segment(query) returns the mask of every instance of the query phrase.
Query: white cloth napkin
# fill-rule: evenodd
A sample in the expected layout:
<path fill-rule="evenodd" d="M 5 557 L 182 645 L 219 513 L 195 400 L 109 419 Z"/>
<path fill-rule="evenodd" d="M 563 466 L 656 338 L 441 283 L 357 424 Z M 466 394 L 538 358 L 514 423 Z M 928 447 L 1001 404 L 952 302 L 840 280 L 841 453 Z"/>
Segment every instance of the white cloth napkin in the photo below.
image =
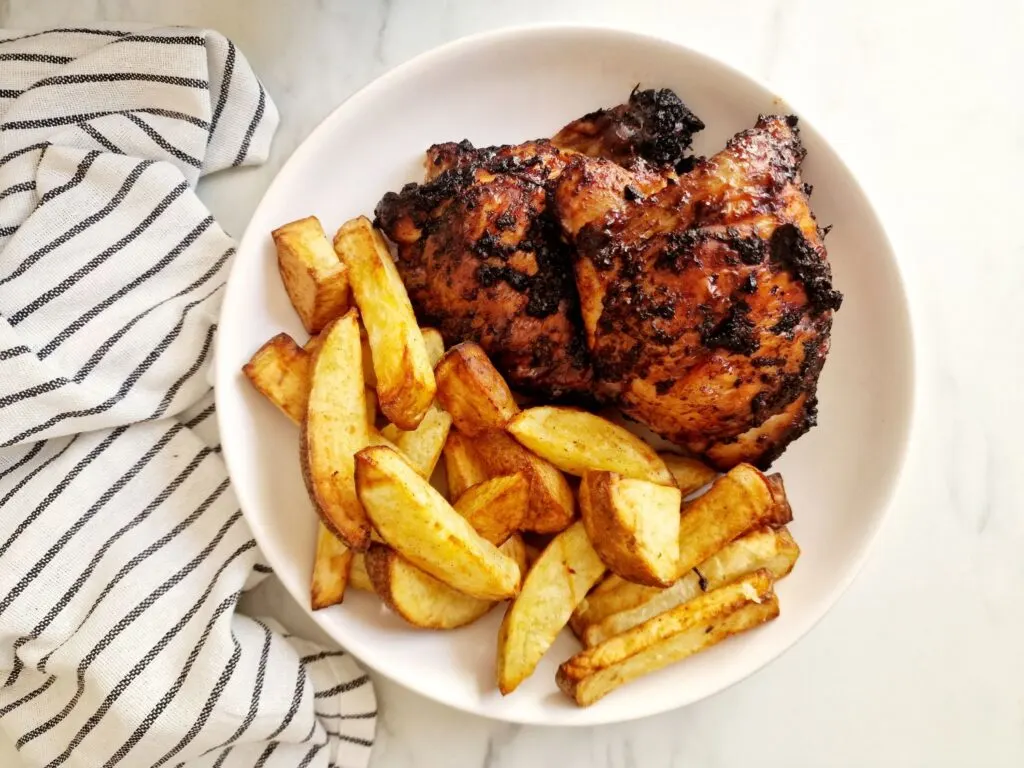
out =
<path fill-rule="evenodd" d="M 334 766 L 362 768 L 368 763 L 376 719 L 375 696 L 365 674 L 341 651 L 325 651 L 234 611 L 239 595 L 269 572 L 238 509 L 221 457 L 207 370 L 233 244 L 193 193 L 200 175 L 265 160 L 277 122 L 277 111 L 240 52 L 218 33 L 183 28 L 97 27 L 29 33 L 0 31 L 0 706 L 0 725 L 32 766 Z"/>

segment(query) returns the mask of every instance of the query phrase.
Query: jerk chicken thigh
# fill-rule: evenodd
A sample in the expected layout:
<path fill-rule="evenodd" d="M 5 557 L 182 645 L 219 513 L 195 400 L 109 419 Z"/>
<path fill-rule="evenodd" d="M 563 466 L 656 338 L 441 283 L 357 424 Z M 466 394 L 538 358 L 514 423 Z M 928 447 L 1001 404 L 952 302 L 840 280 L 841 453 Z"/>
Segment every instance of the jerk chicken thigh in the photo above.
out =
<path fill-rule="evenodd" d="M 469 339 L 481 344 L 514 388 L 558 398 L 574 395 L 613 405 L 662 436 L 724 470 L 746 460 L 764 468 L 816 421 L 816 383 L 828 349 L 832 315 L 842 298 L 833 288 L 821 231 L 816 224 L 799 171 L 804 155 L 794 117 L 763 117 L 710 159 L 687 156 L 693 134 L 704 126 L 671 91 L 634 91 L 626 104 L 588 114 L 559 131 L 553 139 L 478 149 L 466 142 L 436 145 L 427 152 L 427 181 L 384 196 L 376 210 L 378 226 L 397 244 L 399 269 L 421 322 L 439 327 L 448 345 Z"/>

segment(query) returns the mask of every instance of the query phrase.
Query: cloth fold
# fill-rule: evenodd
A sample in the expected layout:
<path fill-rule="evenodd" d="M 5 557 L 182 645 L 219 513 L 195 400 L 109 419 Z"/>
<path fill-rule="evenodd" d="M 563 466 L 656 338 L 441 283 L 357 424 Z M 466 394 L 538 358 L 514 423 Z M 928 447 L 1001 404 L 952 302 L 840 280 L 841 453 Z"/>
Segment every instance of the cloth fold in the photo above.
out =
<path fill-rule="evenodd" d="M 278 121 L 275 107 L 245 59 L 230 41 L 211 31 L 124 25 L 27 33 L 0 30 L 0 724 L 29 766 L 366 766 L 377 719 L 372 685 L 350 657 L 283 634 L 278 625 L 236 614 L 237 599 L 269 572 L 238 509 L 221 456 L 207 376 L 223 289 L 234 245 L 194 194 L 199 176 L 229 167 L 264 162 Z"/>

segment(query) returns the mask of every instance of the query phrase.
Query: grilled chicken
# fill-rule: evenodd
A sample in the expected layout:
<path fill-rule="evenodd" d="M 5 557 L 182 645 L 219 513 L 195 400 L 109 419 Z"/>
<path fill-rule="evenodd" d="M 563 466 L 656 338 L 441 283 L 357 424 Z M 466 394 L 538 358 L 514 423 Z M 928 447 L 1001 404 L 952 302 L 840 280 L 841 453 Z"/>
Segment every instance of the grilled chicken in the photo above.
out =
<path fill-rule="evenodd" d="M 592 113 L 566 126 L 553 141 L 541 140 L 514 146 L 475 148 L 467 141 L 434 145 L 426 153 L 426 184 L 409 184 L 398 193 L 387 193 L 376 208 L 377 224 L 398 247 L 397 264 L 421 323 L 439 328 L 447 344 L 468 340 L 478 341 L 515 388 L 552 397 L 589 395 L 592 373 L 583 333 L 569 250 L 550 208 L 551 192 L 566 163 L 580 152 L 619 160 L 633 168 L 631 180 L 639 195 L 664 187 L 666 173 L 673 175 L 700 124 L 672 91 L 634 91 L 625 105 Z"/>
<path fill-rule="evenodd" d="M 512 147 L 476 149 L 468 143 L 436 145 L 428 150 L 428 182 L 386 195 L 376 207 L 377 224 L 398 247 L 397 265 L 421 324 L 438 327 L 447 345 L 468 340 L 479 342 L 514 388 L 557 397 L 590 392 L 591 372 L 573 279 L 569 249 L 549 208 L 548 186 L 566 164 L 561 152 L 545 140 Z"/>
<path fill-rule="evenodd" d="M 469 339 L 480 343 L 516 389 L 556 398 L 581 397 L 617 405 L 628 415 L 724 470 L 744 460 L 765 467 L 815 421 L 815 385 L 828 348 L 831 314 L 842 298 L 832 287 L 825 249 L 798 172 L 804 154 L 793 119 L 768 117 L 734 138 L 718 156 L 697 160 L 687 155 L 693 134 L 704 126 L 671 91 L 634 91 L 625 105 L 592 113 L 566 126 L 551 140 L 477 149 L 467 142 L 438 144 L 428 149 L 426 181 L 386 195 L 376 207 L 377 224 L 398 247 L 397 263 L 420 321 L 439 328 L 448 345 Z"/>
<path fill-rule="evenodd" d="M 694 169 L 653 196 L 639 196 L 631 186 L 630 173 L 602 159 L 576 157 L 559 176 L 554 208 L 574 249 L 576 282 L 593 365 L 595 393 L 671 441 L 707 458 L 722 470 L 745 460 L 766 468 L 790 442 L 816 423 L 816 382 L 828 349 L 832 315 L 842 298 L 833 288 L 821 231 L 817 228 L 799 172 L 804 153 L 793 117 L 761 117 L 753 129 L 737 134 L 718 155 L 697 161 Z"/>

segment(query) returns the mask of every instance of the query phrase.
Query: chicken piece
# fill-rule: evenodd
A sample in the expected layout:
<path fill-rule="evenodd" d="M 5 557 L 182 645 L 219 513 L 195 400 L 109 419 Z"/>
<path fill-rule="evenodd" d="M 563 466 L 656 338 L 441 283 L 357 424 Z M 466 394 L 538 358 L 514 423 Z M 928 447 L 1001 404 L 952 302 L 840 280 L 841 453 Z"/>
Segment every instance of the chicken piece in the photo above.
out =
<path fill-rule="evenodd" d="M 843 298 L 833 288 L 822 233 L 816 225 L 798 169 L 805 155 L 793 117 L 760 117 L 754 128 L 736 135 L 718 155 L 697 161 L 694 169 L 655 195 L 638 195 L 629 172 L 602 159 L 576 157 L 560 175 L 555 195 L 555 211 L 576 250 L 575 273 L 597 394 L 666 438 L 725 470 L 744 460 L 766 468 L 787 445 L 816 423 L 816 383 L 828 349 L 832 314 Z"/>
<path fill-rule="evenodd" d="M 551 192 L 567 163 L 581 151 L 627 162 L 634 172 L 628 177 L 637 194 L 650 194 L 662 188 L 692 140 L 692 133 L 703 126 L 671 91 L 633 91 L 627 104 L 593 113 L 567 125 L 558 135 L 565 148 L 543 139 L 513 146 L 476 148 L 467 141 L 434 145 L 426 153 L 426 183 L 406 185 L 399 193 L 387 193 L 376 208 L 377 224 L 397 246 L 397 264 L 421 324 L 438 327 L 448 345 L 464 341 L 477 341 L 514 388 L 552 398 L 590 395 L 592 374 L 573 276 L 570 250 L 550 209 Z M 622 167 L 609 163 L 614 173 L 626 173 Z"/>
<path fill-rule="evenodd" d="M 469 340 L 479 343 L 515 389 L 558 397 L 590 391 L 591 370 L 583 334 L 568 247 L 562 240 L 557 221 L 549 214 L 547 185 L 567 163 L 563 153 L 545 140 L 516 146 L 476 149 L 466 142 L 433 146 L 427 153 L 428 183 L 407 185 L 400 193 L 387 193 L 376 208 L 377 223 L 398 248 L 397 264 L 421 324 L 438 327 L 447 345 Z"/>

